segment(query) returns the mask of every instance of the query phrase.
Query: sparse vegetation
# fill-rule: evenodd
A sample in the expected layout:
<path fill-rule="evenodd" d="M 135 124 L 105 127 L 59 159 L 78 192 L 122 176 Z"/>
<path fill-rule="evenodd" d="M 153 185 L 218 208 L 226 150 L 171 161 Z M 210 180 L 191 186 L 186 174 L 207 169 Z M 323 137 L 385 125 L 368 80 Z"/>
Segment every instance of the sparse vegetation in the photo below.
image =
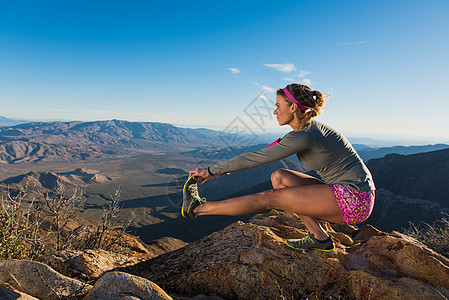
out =
<path fill-rule="evenodd" d="M 30 193 L 28 183 L 19 191 L 5 190 L 0 198 L 0 260 L 9 259 L 33 259 L 38 256 L 60 250 L 108 249 L 122 237 L 127 227 L 119 217 L 120 207 L 120 189 L 116 190 L 110 197 L 109 202 L 103 209 L 103 214 L 97 225 L 76 224 L 75 218 L 82 209 L 86 200 L 82 193 L 76 186 L 70 189 L 58 180 L 53 190 L 37 189 L 35 193 Z"/>
<path fill-rule="evenodd" d="M 445 214 L 442 218 L 433 223 L 432 225 L 425 223 L 424 224 L 425 227 L 421 229 L 417 227 L 412 223 L 410 224 L 410 228 L 404 231 L 404 233 L 418 240 L 424 244 L 431 248 L 440 254 L 449 257 L 449 215 Z"/>
<path fill-rule="evenodd" d="M 44 248 L 44 235 L 40 230 L 42 223 L 39 215 L 40 211 L 38 205 L 34 199 L 24 208 L 25 204 L 24 199 L 27 194 L 28 186 L 28 182 L 14 197 L 9 190 L 0 197 L 0 259 L 22 259 L 26 258 L 31 259 L 43 252 Z"/>
<path fill-rule="evenodd" d="M 71 240 L 70 248 L 82 250 L 85 249 L 100 249 L 109 250 L 114 246 L 115 250 L 121 247 L 120 242 L 129 225 L 130 220 L 126 222 L 119 216 L 120 212 L 120 187 L 114 191 L 114 193 L 108 197 L 109 203 L 103 207 L 103 213 L 97 225 L 94 226 L 90 225 L 82 225 L 75 229 L 73 236 L 77 238 Z"/>
<path fill-rule="evenodd" d="M 68 222 L 76 216 L 78 211 L 83 207 L 85 200 L 76 186 L 72 190 L 68 190 L 67 187 L 58 180 L 53 190 L 51 191 L 47 189 L 43 190 L 37 189 L 37 193 L 43 201 L 45 207 L 45 211 L 51 218 L 51 222 L 50 231 L 56 233 L 56 250 L 63 250 L 69 242 L 73 234 L 73 231 L 66 231 Z"/>

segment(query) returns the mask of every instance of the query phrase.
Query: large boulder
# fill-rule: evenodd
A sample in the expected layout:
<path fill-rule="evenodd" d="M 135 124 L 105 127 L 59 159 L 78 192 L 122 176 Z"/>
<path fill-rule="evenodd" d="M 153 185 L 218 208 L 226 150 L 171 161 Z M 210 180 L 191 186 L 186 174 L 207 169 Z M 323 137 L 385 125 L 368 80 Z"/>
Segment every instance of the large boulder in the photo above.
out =
<path fill-rule="evenodd" d="M 84 295 L 93 287 L 82 282 L 65 276 L 58 273 L 48 266 L 39 262 L 15 260 L 8 260 L 6 261 L 0 261 L 0 286 L 7 287 L 12 287 L 16 290 L 40 299 L 46 299 L 50 300 L 57 299 L 75 297 Z"/>
<path fill-rule="evenodd" d="M 352 257 L 363 257 L 365 261 L 372 270 L 391 275 L 400 278 L 411 278 L 439 287 L 449 290 L 449 260 L 430 249 L 409 236 L 393 231 L 389 236 L 374 236 L 367 241 L 363 246 L 352 254 Z"/>
<path fill-rule="evenodd" d="M 117 238 L 118 242 L 113 244 L 110 251 L 102 250 L 63 250 L 39 257 L 37 260 L 48 265 L 60 273 L 70 277 L 76 278 L 88 281 L 97 279 L 106 272 L 116 268 L 134 265 L 138 262 L 152 258 L 167 252 L 175 250 L 188 244 L 177 239 L 167 237 L 154 241 L 149 245 L 146 245 L 139 239 L 128 234 L 123 234 Z M 109 232 L 108 238 L 116 232 Z"/>
<path fill-rule="evenodd" d="M 354 299 L 442 299 L 449 296 L 449 260 L 413 239 L 398 233 L 387 234 L 369 226 L 359 229 L 355 226 L 322 224 L 330 233 L 336 242 L 336 249 L 333 253 L 297 251 L 285 246 L 285 238 L 302 237 L 307 233 L 303 224 L 294 214 L 273 212 L 263 215 L 258 215 L 247 223 L 237 222 L 222 230 L 180 249 L 124 269 L 159 284 L 166 292 L 193 297 L 200 294 L 217 295 L 227 299 L 304 299 L 308 298 L 327 299 L 331 298 Z"/>
<path fill-rule="evenodd" d="M 93 288 L 83 300 L 134 300 L 138 299 L 145 300 L 171 300 L 172 298 L 167 294 L 156 284 L 146 279 L 121 272 L 109 272 L 97 280 Z"/>
<path fill-rule="evenodd" d="M 78 250 L 63 250 L 46 255 L 38 258 L 39 261 L 48 265 L 57 271 L 67 276 L 84 280 L 91 280 L 96 279 L 106 272 L 118 267 L 133 265 L 142 260 L 138 257 L 131 257 L 121 254 L 103 250 L 86 250 L 82 251 Z"/>

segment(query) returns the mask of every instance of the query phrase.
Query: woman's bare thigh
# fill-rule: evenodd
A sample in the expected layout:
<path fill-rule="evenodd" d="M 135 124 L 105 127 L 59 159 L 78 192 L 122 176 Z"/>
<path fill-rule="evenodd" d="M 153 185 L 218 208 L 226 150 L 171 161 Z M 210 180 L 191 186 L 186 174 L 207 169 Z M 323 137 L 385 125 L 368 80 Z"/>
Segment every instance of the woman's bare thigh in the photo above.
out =
<path fill-rule="evenodd" d="M 261 193 L 261 196 L 265 198 L 268 208 L 289 211 L 300 215 L 318 218 L 338 223 L 342 223 L 343 221 L 340 209 L 336 201 L 330 186 L 325 184 L 317 184 L 313 185 L 297 186 L 271 190 Z"/>

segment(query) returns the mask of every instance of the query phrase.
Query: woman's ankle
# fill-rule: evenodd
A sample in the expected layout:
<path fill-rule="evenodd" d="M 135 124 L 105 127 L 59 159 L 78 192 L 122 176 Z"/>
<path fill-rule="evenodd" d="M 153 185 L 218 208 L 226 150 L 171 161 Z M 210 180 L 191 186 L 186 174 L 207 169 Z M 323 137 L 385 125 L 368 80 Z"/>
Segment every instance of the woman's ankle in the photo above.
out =
<path fill-rule="evenodd" d="M 324 241 L 328 240 L 330 236 L 324 231 L 325 232 L 318 232 L 312 233 L 314 238 L 315 239 L 319 241 Z"/>

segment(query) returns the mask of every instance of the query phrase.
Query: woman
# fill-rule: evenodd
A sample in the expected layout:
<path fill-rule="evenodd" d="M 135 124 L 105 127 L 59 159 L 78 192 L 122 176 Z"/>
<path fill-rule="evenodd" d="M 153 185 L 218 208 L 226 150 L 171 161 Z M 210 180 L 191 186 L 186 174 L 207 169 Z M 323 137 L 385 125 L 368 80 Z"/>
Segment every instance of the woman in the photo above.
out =
<path fill-rule="evenodd" d="M 294 249 L 303 250 L 317 249 L 324 251 L 334 251 L 334 244 L 330 236 L 320 225 L 316 218 L 327 220 L 335 223 L 356 224 L 365 221 L 373 210 L 375 187 L 370 172 L 347 139 L 337 131 L 312 119 L 320 114 L 324 103 L 324 97 L 322 93 L 300 84 L 290 84 L 286 88 L 277 90 L 275 115 L 280 126 L 289 125 L 293 130 L 268 147 L 256 152 L 245 153 L 231 159 L 206 168 L 197 168 L 191 171 L 189 180 L 185 183 L 182 216 L 193 217 L 204 215 L 245 215 L 268 209 L 275 209 L 294 212 L 303 222 L 311 234 L 301 239 L 289 239 L 286 244 Z M 199 197 L 196 184 L 226 173 L 251 168 L 290 156 L 296 154 L 300 162 L 320 175 L 321 180 L 293 170 L 281 169 L 274 172 L 270 178 L 274 189 L 263 192 L 215 202 L 207 202 Z"/>

